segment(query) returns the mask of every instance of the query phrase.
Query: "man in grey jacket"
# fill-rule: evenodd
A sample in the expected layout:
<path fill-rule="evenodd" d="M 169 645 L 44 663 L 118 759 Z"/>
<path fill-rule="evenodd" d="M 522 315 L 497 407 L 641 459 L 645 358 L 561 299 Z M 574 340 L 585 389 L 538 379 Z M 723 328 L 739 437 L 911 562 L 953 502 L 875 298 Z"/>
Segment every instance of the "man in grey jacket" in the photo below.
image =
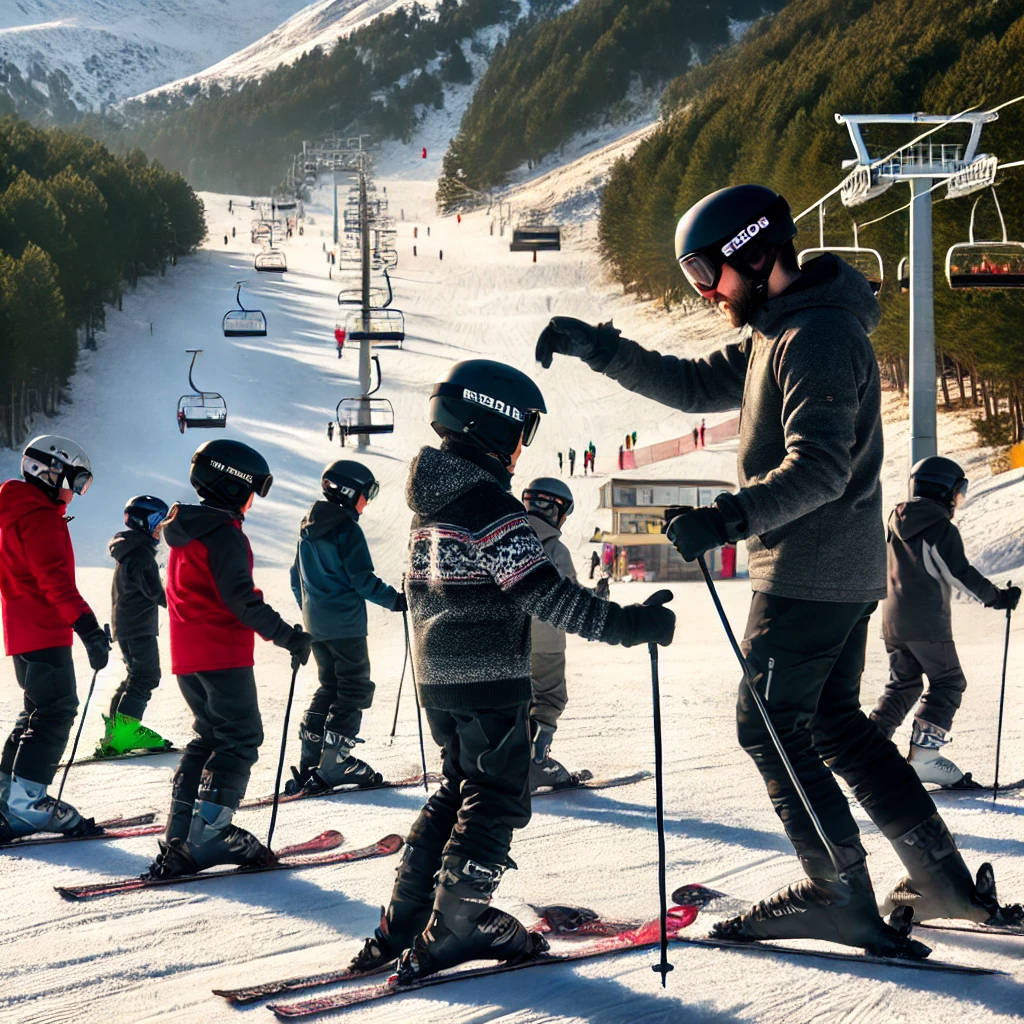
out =
<path fill-rule="evenodd" d="M 864 277 L 830 254 L 799 269 L 792 240 L 797 231 L 785 199 L 760 186 L 744 185 L 713 192 L 686 212 L 676 230 L 676 254 L 689 282 L 738 328 L 749 328 L 742 338 L 701 359 L 681 359 L 644 350 L 611 327 L 556 316 L 538 339 L 537 358 L 548 367 L 553 353 L 572 354 L 632 390 L 689 414 L 741 409 L 737 494 L 723 493 L 708 507 L 677 509 L 667 534 L 686 560 L 745 537 L 754 594 L 742 645 L 751 676 L 815 817 L 808 813 L 745 683 L 740 687 L 737 711 L 738 738 L 761 772 L 775 808 L 808 876 L 719 927 L 721 936 L 743 939 L 818 937 L 901 958 L 927 956 L 927 949 L 879 918 L 856 822 L 832 772 L 844 778 L 880 831 L 892 842 L 909 872 L 889 901 L 913 904 L 918 915 L 1000 920 L 995 897 L 979 893 L 930 797 L 908 764 L 859 707 L 869 617 L 887 592 L 879 475 L 883 456 L 879 372 L 868 334 L 878 323 L 879 307 Z"/>

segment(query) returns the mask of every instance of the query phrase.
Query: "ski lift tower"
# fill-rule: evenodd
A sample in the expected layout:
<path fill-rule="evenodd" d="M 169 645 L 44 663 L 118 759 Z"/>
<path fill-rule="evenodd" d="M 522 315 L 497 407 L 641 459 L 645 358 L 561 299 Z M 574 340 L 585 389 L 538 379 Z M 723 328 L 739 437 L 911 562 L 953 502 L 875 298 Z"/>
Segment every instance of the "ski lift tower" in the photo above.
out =
<path fill-rule="evenodd" d="M 946 179 L 948 199 L 992 186 L 998 165 L 996 157 L 977 153 L 983 125 L 999 118 L 996 112 L 986 111 L 956 115 L 898 114 L 835 114 L 836 122 L 847 126 L 857 159 L 844 161 L 843 168 L 852 168 L 839 193 L 844 206 L 853 207 L 879 196 L 895 183 L 905 181 L 910 184 L 910 322 L 909 326 L 910 370 L 910 464 L 937 454 L 932 218 L 931 192 L 936 179 Z M 872 162 L 862 135 L 862 126 L 883 124 L 938 125 L 969 124 L 971 132 L 966 146 L 935 142 L 931 136 L 900 149 L 893 156 Z"/>

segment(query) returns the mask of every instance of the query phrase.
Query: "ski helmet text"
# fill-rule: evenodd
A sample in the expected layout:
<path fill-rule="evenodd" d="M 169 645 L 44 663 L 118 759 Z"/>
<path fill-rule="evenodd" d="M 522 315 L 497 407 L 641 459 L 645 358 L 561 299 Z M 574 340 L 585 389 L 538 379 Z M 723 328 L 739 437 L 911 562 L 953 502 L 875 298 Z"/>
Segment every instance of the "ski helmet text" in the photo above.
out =
<path fill-rule="evenodd" d="M 463 398 L 491 409 L 514 420 L 523 422 L 523 415 L 519 409 L 491 396 L 468 389 L 463 389 Z"/>
<path fill-rule="evenodd" d="M 728 257 L 745 244 L 752 239 L 763 229 L 767 228 L 770 224 L 766 216 L 760 216 L 755 223 L 749 224 L 746 228 L 741 231 L 722 247 L 722 254 Z"/>
<path fill-rule="evenodd" d="M 215 470 L 229 474 L 238 478 L 249 484 L 253 484 L 254 478 L 252 474 L 245 473 L 238 470 L 233 467 L 220 463 L 212 459 L 209 459 L 209 465 Z"/>

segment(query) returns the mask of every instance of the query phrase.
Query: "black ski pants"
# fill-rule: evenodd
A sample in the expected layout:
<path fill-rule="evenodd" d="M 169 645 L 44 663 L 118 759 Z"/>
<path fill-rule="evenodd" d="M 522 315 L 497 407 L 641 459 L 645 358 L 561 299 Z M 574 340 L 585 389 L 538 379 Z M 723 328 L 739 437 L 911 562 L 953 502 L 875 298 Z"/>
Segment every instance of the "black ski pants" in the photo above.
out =
<path fill-rule="evenodd" d="M 161 676 L 158 643 L 156 636 L 141 637 L 118 640 L 126 668 L 127 675 L 113 696 L 110 706 L 110 718 L 117 713 L 140 720 L 144 714 L 153 691 L 159 684 Z"/>
<path fill-rule="evenodd" d="M 16 680 L 23 693 L 23 707 L 5 744 L 0 759 L 0 771 L 34 782 L 48 785 L 52 782 L 61 756 L 67 744 L 78 706 L 75 674 L 71 647 L 51 647 L 13 656 Z"/>
<path fill-rule="evenodd" d="M 905 642 L 886 640 L 886 648 L 889 655 L 890 679 L 871 716 L 885 736 L 891 737 L 920 698 L 915 716 L 946 731 L 950 730 L 967 684 L 953 641 L 931 642 Z M 922 676 L 927 676 L 928 684 L 926 693 Z"/>
<path fill-rule="evenodd" d="M 186 747 L 177 769 L 174 785 L 175 799 L 188 802 L 197 798 L 236 809 L 245 794 L 252 766 L 258 759 L 258 751 L 264 739 L 253 667 L 242 667 L 177 676 L 180 689 L 194 716 L 193 727 L 195 734 Z"/>
<path fill-rule="evenodd" d="M 311 726 L 323 723 L 322 727 L 313 730 L 322 733 L 329 730 L 354 740 L 358 737 L 363 711 L 371 707 L 376 685 L 370 680 L 370 664 L 366 637 L 313 641 L 312 652 L 317 665 L 319 685 L 312 698 L 304 720 Z"/>
<path fill-rule="evenodd" d="M 442 784 L 428 799 L 408 834 L 408 845 L 435 852 L 439 866 L 443 855 L 449 853 L 487 864 L 514 865 L 508 856 L 514 829 L 525 827 L 531 816 L 529 769 L 531 757 L 529 701 L 499 709 L 464 711 L 446 711 L 429 708 L 423 709 L 433 738 L 442 749 Z"/>
<path fill-rule="evenodd" d="M 832 773 L 842 777 L 877 827 L 891 840 L 908 831 L 935 813 L 935 804 L 896 747 L 861 710 L 860 695 L 868 626 L 875 603 L 815 602 L 754 593 L 742 646 L 755 685 L 786 753 L 829 839 L 838 845 L 854 842 L 860 834 L 847 801 Z M 740 687 L 737 709 L 738 739 L 761 773 L 778 816 L 799 856 L 827 864 L 827 854 L 774 746 L 773 741 L 744 681 Z"/>

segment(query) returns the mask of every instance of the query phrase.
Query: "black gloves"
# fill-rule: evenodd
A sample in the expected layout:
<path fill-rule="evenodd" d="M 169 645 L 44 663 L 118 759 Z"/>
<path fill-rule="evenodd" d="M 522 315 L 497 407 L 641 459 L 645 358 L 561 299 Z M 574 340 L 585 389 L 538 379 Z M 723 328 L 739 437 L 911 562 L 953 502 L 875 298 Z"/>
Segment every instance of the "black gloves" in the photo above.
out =
<path fill-rule="evenodd" d="M 90 667 L 95 671 L 103 670 L 108 663 L 111 643 L 107 634 L 99 625 L 95 615 L 91 611 L 82 614 L 73 625 L 73 629 L 77 633 L 86 649 Z"/>
<path fill-rule="evenodd" d="M 397 612 L 406 612 L 408 609 L 408 601 L 406 596 L 403 592 L 399 592 L 392 607 L 392 611 Z"/>
<path fill-rule="evenodd" d="M 553 353 L 576 356 L 584 361 L 595 371 L 603 373 L 618 350 L 620 332 L 610 322 L 596 327 L 574 318 L 557 316 L 552 318 L 548 325 L 539 336 L 534 355 L 544 368 L 551 367 Z"/>
<path fill-rule="evenodd" d="M 301 625 L 296 624 L 281 645 L 287 649 L 293 658 L 291 662 L 293 669 L 308 662 L 311 653 L 312 637 L 305 631 Z"/>
<path fill-rule="evenodd" d="M 613 623 L 612 633 L 615 641 L 625 647 L 648 643 L 655 643 L 661 646 L 668 646 L 673 640 L 676 618 L 673 612 L 661 604 L 635 604 L 618 608 L 617 622 Z M 671 599 L 671 591 L 659 591 L 651 600 L 662 596 L 667 593 Z"/>
<path fill-rule="evenodd" d="M 724 491 L 715 500 L 714 504 L 697 508 L 690 506 L 682 506 L 666 509 L 665 517 L 666 523 L 665 534 L 685 560 L 692 561 L 707 551 L 742 538 L 746 536 L 746 525 L 743 512 L 735 496 Z"/>
<path fill-rule="evenodd" d="M 1021 597 L 1021 588 L 1014 586 L 1008 586 L 1004 589 L 997 589 L 997 595 L 995 600 L 991 607 L 997 610 L 1015 610 Z"/>

